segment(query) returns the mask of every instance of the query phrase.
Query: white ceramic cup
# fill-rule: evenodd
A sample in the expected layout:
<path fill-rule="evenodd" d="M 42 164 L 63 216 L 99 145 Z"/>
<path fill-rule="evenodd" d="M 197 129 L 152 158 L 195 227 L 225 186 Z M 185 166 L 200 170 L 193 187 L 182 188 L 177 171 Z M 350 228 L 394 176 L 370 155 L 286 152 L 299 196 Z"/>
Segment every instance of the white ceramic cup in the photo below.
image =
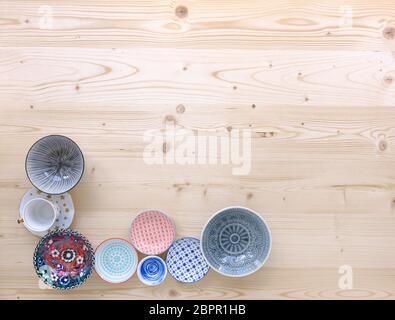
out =
<path fill-rule="evenodd" d="M 25 205 L 23 209 L 23 221 L 27 228 L 37 232 L 41 232 L 46 231 L 52 228 L 59 216 L 60 212 L 59 206 L 45 199 L 41 198 L 35 198 L 28 201 Z"/>

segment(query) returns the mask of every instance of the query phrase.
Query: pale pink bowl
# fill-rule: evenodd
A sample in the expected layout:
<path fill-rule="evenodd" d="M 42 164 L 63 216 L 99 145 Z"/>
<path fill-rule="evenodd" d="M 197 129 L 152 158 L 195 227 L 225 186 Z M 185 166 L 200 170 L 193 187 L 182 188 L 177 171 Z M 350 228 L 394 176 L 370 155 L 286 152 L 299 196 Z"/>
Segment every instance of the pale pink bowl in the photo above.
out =
<path fill-rule="evenodd" d="M 175 236 L 175 228 L 171 219 L 164 213 L 158 210 L 147 210 L 140 213 L 132 222 L 130 233 L 131 241 L 135 248 L 142 253 L 148 255 L 157 255 L 163 253 L 170 247 L 174 240 Z"/>

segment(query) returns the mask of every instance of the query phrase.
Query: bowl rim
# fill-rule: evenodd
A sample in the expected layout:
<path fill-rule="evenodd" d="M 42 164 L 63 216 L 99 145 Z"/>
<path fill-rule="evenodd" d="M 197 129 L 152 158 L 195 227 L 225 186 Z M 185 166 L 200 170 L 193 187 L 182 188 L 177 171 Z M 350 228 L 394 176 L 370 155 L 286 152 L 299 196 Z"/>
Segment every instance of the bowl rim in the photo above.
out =
<path fill-rule="evenodd" d="M 95 256 L 94 251 L 92 245 L 88 239 L 80 232 L 73 229 L 67 228 L 60 228 L 49 232 L 40 239 L 36 246 L 34 250 L 33 257 L 33 265 L 35 272 L 39 279 L 43 281 L 47 285 L 54 289 L 62 291 L 69 290 L 73 289 L 80 286 L 86 282 L 92 275 L 93 271 L 95 268 Z M 92 264 L 90 269 L 85 278 L 81 282 L 70 287 L 63 288 L 49 283 L 40 276 L 39 271 L 36 267 L 36 263 L 38 251 L 39 246 L 43 244 L 47 238 L 58 233 L 67 233 L 81 238 L 86 246 L 87 246 L 92 255 Z"/>
<path fill-rule="evenodd" d="M 166 262 L 160 256 L 154 255 L 149 255 L 145 257 L 138 263 L 137 270 L 137 275 L 139 280 L 144 284 L 148 286 L 155 286 L 160 284 L 166 279 L 168 271 Z M 149 258 L 154 258 L 159 260 L 163 263 L 165 271 L 162 280 L 158 283 L 151 283 L 147 282 L 143 279 L 142 278 L 140 268 L 144 261 L 148 259 Z"/>
<path fill-rule="evenodd" d="M 220 274 L 225 276 L 230 277 L 236 278 L 243 277 L 250 275 L 256 272 L 263 267 L 270 255 L 272 247 L 272 238 L 271 231 L 267 223 L 263 217 L 258 213 L 254 210 L 243 206 L 230 206 L 221 209 L 217 211 L 213 214 L 211 216 L 205 224 L 202 230 L 201 235 L 200 244 L 201 242 L 201 250 L 205 259 L 211 268 Z M 211 264 L 207 258 L 205 253 L 203 249 L 203 235 L 208 225 L 213 219 L 215 217 L 219 214 L 230 209 L 241 209 L 246 210 L 257 216 L 263 223 L 268 231 L 269 239 L 269 247 L 268 252 L 266 256 L 262 262 L 256 269 L 244 274 L 237 275 L 225 273 L 220 271 Z"/>
<path fill-rule="evenodd" d="M 139 261 L 139 257 L 137 251 L 131 242 L 124 238 L 120 237 L 109 237 L 111 238 L 107 238 L 99 243 L 99 245 L 95 248 L 94 252 L 95 260 L 94 270 L 97 275 L 103 280 L 108 283 L 114 284 L 118 284 L 123 283 L 129 280 L 135 274 L 138 267 Z M 100 246 L 107 242 L 111 240 L 121 240 L 129 244 L 132 248 L 134 252 L 134 255 L 136 259 L 136 265 L 133 271 L 130 276 L 126 279 L 122 281 L 111 281 L 107 279 L 106 279 L 97 271 L 96 266 L 98 265 L 96 257 L 96 253 Z"/>
<path fill-rule="evenodd" d="M 201 246 L 201 240 L 195 237 L 191 236 L 184 236 L 180 238 L 176 240 L 175 240 L 169 248 L 169 249 L 178 241 L 186 239 L 190 239 L 197 240 L 200 246 L 200 247 L 204 260 L 207 262 L 208 268 L 207 272 L 203 275 L 203 277 L 195 281 L 191 282 L 184 282 L 178 279 L 176 279 L 174 275 L 169 271 L 169 273 L 173 279 L 177 281 L 179 283 L 187 285 L 192 284 L 194 284 L 204 279 L 208 274 L 211 268 L 211 266 L 208 262 L 206 258 L 203 253 Z M 168 252 L 167 251 L 165 262 L 166 262 L 166 266 L 169 270 L 168 265 Z"/>
<path fill-rule="evenodd" d="M 176 240 L 176 235 L 177 237 L 175 223 L 173 219 L 170 216 L 160 209 L 151 208 L 149 209 L 145 209 L 138 212 L 133 218 L 130 225 L 129 230 L 129 235 L 130 241 L 136 250 L 141 253 L 148 256 L 156 255 L 160 255 L 166 252 L 172 245 Z M 134 242 L 132 236 L 132 229 L 133 223 L 137 218 L 137 217 L 146 212 L 150 212 L 151 211 L 155 211 L 160 213 L 163 215 L 171 222 L 174 233 L 172 240 L 167 248 L 161 252 L 157 253 L 149 253 L 141 251 L 138 247 Z"/>
<path fill-rule="evenodd" d="M 78 144 L 72 139 L 66 136 L 58 134 L 51 134 L 42 137 L 35 141 L 30 147 L 27 153 L 26 152 L 25 163 L 25 171 L 28 178 L 31 184 L 38 190 L 45 193 L 52 195 L 60 195 L 70 191 L 75 187 L 78 185 L 82 178 L 85 170 L 85 159 L 82 151 Z M 28 156 L 34 146 L 42 140 L 43 140 L 50 137 L 58 137 L 65 138 L 69 140 L 76 145 L 77 148 L 82 158 L 82 169 L 81 174 L 79 178 L 75 184 L 67 190 L 64 191 L 59 193 L 52 193 L 41 189 L 34 183 L 33 182 L 29 175 L 27 167 L 27 162 Z"/>

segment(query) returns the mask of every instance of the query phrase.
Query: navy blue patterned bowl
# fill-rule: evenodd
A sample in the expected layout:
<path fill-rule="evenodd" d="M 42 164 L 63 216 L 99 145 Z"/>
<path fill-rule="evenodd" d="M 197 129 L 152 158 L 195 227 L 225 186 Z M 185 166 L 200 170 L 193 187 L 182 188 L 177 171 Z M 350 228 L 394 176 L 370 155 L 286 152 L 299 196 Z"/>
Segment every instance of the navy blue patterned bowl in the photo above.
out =
<path fill-rule="evenodd" d="M 51 135 L 42 138 L 33 144 L 27 155 L 25 164 L 27 176 L 33 185 L 40 191 L 50 194 L 62 194 L 72 189 L 80 180 L 83 174 L 84 168 L 84 160 L 83 155 L 79 147 L 74 141 L 67 137 L 59 135 Z"/>
<path fill-rule="evenodd" d="M 183 237 L 183 238 L 176 240 L 169 249 L 166 258 L 166 263 L 168 271 L 173 278 L 178 281 L 184 283 L 194 283 L 204 278 L 207 274 L 209 270 L 209 266 L 201 251 L 200 242 L 198 239 L 190 237 Z"/>
<path fill-rule="evenodd" d="M 221 210 L 212 216 L 203 230 L 201 240 L 201 245 L 203 253 L 209 265 L 216 271 L 224 275 L 232 277 L 239 277 L 246 276 L 253 273 L 263 266 L 270 253 L 271 247 L 271 236 L 269 228 L 263 219 L 255 211 L 241 207 L 230 207 Z"/>
<path fill-rule="evenodd" d="M 74 288 L 84 283 L 90 276 L 94 268 L 95 256 L 91 244 L 84 236 L 77 232 L 69 229 L 61 229 L 49 233 L 40 240 L 36 247 L 33 258 L 33 263 L 36 273 L 43 282 L 56 289 L 66 290 Z"/>

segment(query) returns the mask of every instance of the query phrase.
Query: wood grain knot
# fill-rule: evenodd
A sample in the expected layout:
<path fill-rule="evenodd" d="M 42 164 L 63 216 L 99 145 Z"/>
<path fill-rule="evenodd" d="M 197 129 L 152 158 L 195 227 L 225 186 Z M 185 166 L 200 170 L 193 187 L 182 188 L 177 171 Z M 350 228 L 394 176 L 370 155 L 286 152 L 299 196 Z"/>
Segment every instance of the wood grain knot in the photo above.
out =
<path fill-rule="evenodd" d="M 164 154 L 168 152 L 170 148 L 170 145 L 168 143 L 164 142 L 162 146 L 162 151 Z"/>
<path fill-rule="evenodd" d="M 386 27 L 383 31 L 383 35 L 385 39 L 390 40 L 391 40 L 395 39 L 395 29 L 392 27 Z"/>
<path fill-rule="evenodd" d="M 176 6 L 175 13 L 178 18 L 184 18 L 188 16 L 188 8 L 184 6 L 178 6 L 177 8 Z"/>
<path fill-rule="evenodd" d="M 171 122 L 175 125 L 177 122 L 176 118 L 172 115 L 166 115 L 164 121 L 165 122 Z"/>
<path fill-rule="evenodd" d="M 169 292 L 169 296 L 171 297 L 175 297 L 179 295 L 177 291 L 174 289 L 170 289 Z"/>
<path fill-rule="evenodd" d="M 384 140 L 380 140 L 378 143 L 378 148 L 380 151 L 384 151 L 387 149 L 387 145 L 388 146 L 386 141 Z"/>
<path fill-rule="evenodd" d="M 180 114 L 184 113 L 185 111 L 185 106 L 183 104 L 179 104 L 176 108 L 176 112 Z"/>
<path fill-rule="evenodd" d="M 384 77 L 383 80 L 385 84 L 390 85 L 392 84 L 394 80 L 392 76 L 388 75 Z"/>

